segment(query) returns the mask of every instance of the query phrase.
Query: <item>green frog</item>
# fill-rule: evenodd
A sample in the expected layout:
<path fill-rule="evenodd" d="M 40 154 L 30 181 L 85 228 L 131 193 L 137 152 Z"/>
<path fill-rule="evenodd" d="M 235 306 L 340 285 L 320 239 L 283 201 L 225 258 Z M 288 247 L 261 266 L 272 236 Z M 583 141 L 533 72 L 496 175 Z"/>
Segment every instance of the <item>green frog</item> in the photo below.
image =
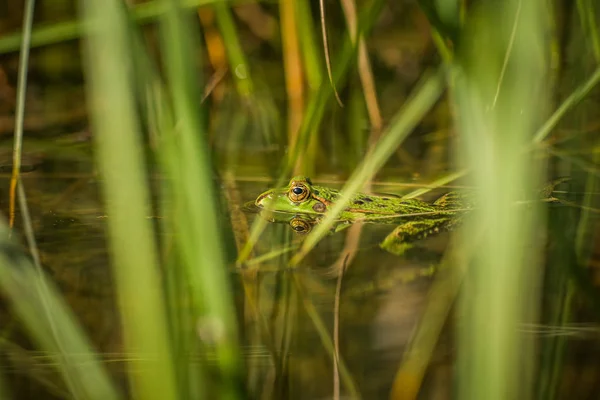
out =
<path fill-rule="evenodd" d="M 384 196 L 359 193 L 353 196 L 339 216 L 332 229 L 335 233 L 355 223 L 385 223 L 398 225 L 381 243 L 380 247 L 393 254 L 402 255 L 419 240 L 446 231 L 451 231 L 462 223 L 467 212 L 473 208 L 472 194 L 454 191 L 443 195 L 431 203 L 416 199 L 406 199 L 390 196 Z M 307 233 L 341 197 L 340 191 L 326 187 L 314 185 L 308 177 L 298 176 L 292 179 L 286 187 L 268 190 L 260 195 L 254 202 L 257 207 L 270 211 L 270 219 L 274 222 L 287 222 L 296 233 Z M 560 178 L 551 182 L 542 189 L 541 196 L 550 201 L 557 200 L 550 196 L 555 186 L 570 178 Z"/>
<path fill-rule="evenodd" d="M 380 245 L 383 249 L 397 255 L 401 255 L 417 241 L 444 231 L 452 230 L 462 222 L 462 215 L 472 208 L 468 195 L 458 192 L 449 192 L 431 203 L 416 199 L 404 199 L 391 196 L 372 195 L 359 193 L 352 197 L 334 225 L 333 231 L 338 232 L 356 222 L 397 224 L 396 228 L 386 237 Z M 271 211 L 271 221 L 287 222 L 296 233 L 308 233 L 315 224 L 319 223 L 324 214 L 341 196 L 339 191 L 326 187 L 314 185 L 309 178 L 299 176 L 293 178 L 285 188 L 271 189 L 261 194 L 254 203 L 257 207 Z"/>

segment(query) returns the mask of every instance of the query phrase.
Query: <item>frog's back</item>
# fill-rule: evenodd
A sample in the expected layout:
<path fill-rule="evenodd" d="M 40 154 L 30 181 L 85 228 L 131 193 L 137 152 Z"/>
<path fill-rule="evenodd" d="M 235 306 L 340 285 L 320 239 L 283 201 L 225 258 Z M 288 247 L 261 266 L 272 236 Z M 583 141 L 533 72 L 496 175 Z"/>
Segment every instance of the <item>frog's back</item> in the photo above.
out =
<path fill-rule="evenodd" d="M 438 207 L 447 210 L 451 210 L 464 211 L 473 208 L 472 195 L 462 192 L 458 191 L 454 191 L 445 194 L 438 198 L 433 204 Z"/>
<path fill-rule="evenodd" d="M 347 210 L 352 212 L 375 215 L 403 215 L 417 213 L 431 212 L 435 211 L 435 207 L 423 201 L 415 199 L 404 199 L 387 196 L 383 196 L 358 194 L 349 202 Z"/>

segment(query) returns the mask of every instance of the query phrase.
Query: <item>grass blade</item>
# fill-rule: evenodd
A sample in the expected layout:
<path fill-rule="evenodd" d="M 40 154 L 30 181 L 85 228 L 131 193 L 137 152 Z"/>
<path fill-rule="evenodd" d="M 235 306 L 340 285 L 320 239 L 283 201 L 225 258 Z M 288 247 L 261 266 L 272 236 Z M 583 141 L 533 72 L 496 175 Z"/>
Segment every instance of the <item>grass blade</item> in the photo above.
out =
<path fill-rule="evenodd" d="M 531 340 L 519 331 L 519 325 L 536 319 L 539 298 L 537 291 L 541 241 L 535 233 L 543 229 L 539 202 L 533 202 L 527 206 L 517 205 L 527 193 L 532 200 L 535 192 L 531 188 L 540 187 L 542 167 L 528 150 L 544 106 L 541 99 L 546 99 L 545 86 L 547 47 L 543 33 L 544 9 L 541 1 L 511 1 L 482 7 L 474 11 L 465 33 L 464 50 L 459 59 L 454 96 L 458 112 L 458 125 L 463 136 L 458 157 L 469 160 L 477 207 L 471 214 L 473 218 L 462 238 L 467 241 L 480 240 L 475 259 L 469 270 L 461 303 L 465 322 L 460 326 L 459 397 L 473 399 L 531 398 L 534 357 Z"/>
<path fill-rule="evenodd" d="M 147 398 L 175 399 L 178 392 L 173 368 L 163 292 L 160 280 L 155 240 L 150 222 L 146 217 L 149 213 L 149 197 L 143 155 L 140 151 L 143 147 L 133 94 L 131 59 L 130 39 L 127 29 L 127 16 L 117 1 L 81 1 L 81 9 L 89 34 L 86 44 L 87 68 L 90 85 L 90 103 L 93 107 L 93 121 L 95 132 L 97 156 L 103 179 L 104 196 L 109 219 L 109 237 L 118 292 L 125 342 L 128 352 L 136 354 L 128 363 L 134 397 Z"/>
<path fill-rule="evenodd" d="M 194 32 L 187 17 L 178 6 L 177 1 L 172 0 L 161 22 L 163 45 L 175 119 L 177 126 L 176 132 L 172 126 L 163 136 L 163 142 L 168 150 L 164 160 L 167 171 L 172 179 L 173 211 L 177 232 L 178 249 L 181 253 L 181 260 L 184 264 L 195 308 L 194 318 L 205 345 L 214 347 L 222 382 L 219 386 L 220 399 L 233 399 L 241 397 L 243 390 L 240 352 L 237 333 L 236 313 L 231 297 L 232 291 L 229 285 L 219 221 L 208 145 L 208 135 L 202 122 L 198 108 L 199 101 L 198 84 L 190 55 L 194 53 Z"/>

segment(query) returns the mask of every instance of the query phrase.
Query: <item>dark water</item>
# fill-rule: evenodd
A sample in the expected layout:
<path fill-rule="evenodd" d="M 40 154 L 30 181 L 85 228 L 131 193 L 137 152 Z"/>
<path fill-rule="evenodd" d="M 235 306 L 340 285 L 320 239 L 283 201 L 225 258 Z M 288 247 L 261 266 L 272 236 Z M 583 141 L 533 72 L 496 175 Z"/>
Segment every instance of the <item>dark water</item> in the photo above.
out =
<path fill-rule="evenodd" d="M 278 399 L 324 399 L 332 397 L 334 382 L 334 371 L 331 351 L 324 342 L 323 333 L 332 341 L 336 319 L 340 331 L 335 338 L 344 364 L 363 398 L 387 398 L 404 354 L 422 320 L 424 307 L 431 293 L 432 283 L 438 276 L 436 269 L 448 241 L 448 233 L 421 242 L 418 249 L 400 258 L 379 249 L 378 244 L 394 227 L 389 225 L 364 225 L 352 260 L 342 278 L 336 311 L 337 276 L 331 271 L 348 250 L 349 230 L 327 236 L 296 269 L 288 269 L 289 260 L 305 236 L 296 234 L 285 224 L 268 224 L 256 245 L 245 271 L 238 270 L 233 262 L 236 252 L 230 209 L 252 200 L 271 184 L 262 180 L 257 182 L 241 179 L 236 182 L 240 203 L 229 205 L 223 200 L 223 226 L 229 233 L 228 254 L 231 281 L 234 287 L 247 374 L 247 385 L 251 393 Z M 44 270 L 57 286 L 116 381 L 123 383 L 127 356 L 123 350 L 106 234 L 110 216 L 104 215 L 98 179 L 91 163 L 54 162 L 51 168 L 40 167 L 22 176 Z M 524 326 L 523 331 L 535 336 L 541 348 L 561 336 L 566 347 L 559 386 L 565 395 L 576 389 L 578 398 L 591 398 L 600 389 L 592 377 L 597 376 L 600 332 L 594 318 L 594 310 L 583 298 L 573 321 L 561 326 L 553 325 L 550 320 L 537 326 Z M 65 388 L 57 382 L 52 360 L 36 351 L 7 307 L 3 307 L 5 371 L 20 398 L 60 398 Z M 438 339 L 422 384 L 420 399 L 451 399 L 457 351 L 454 333 L 457 321 L 452 313 Z M 7 210 L 8 178 L 4 175 L 1 186 L 2 209 Z M 252 286 L 256 309 L 251 308 L 243 284 Z M 250 225 L 259 216 L 251 213 L 242 213 Z M 283 248 L 292 249 L 258 261 L 273 251 Z M 341 394 L 349 393 L 341 379 Z M 258 321 L 259 315 L 266 323 L 267 331 Z M 231 198 L 222 188 L 221 199 Z M 17 230 L 22 229 L 22 222 L 17 218 Z M 153 179 L 152 184 L 158 186 L 159 179 Z M 310 312 L 313 308 L 318 315 L 318 319 Z M 552 299 L 552 291 L 544 297 Z M 160 215 L 151 215 L 157 222 Z"/>
<path fill-rule="evenodd" d="M 58 288 L 108 368 L 116 378 L 124 373 L 126 356 L 122 348 L 119 319 L 106 236 L 110 216 L 104 215 L 98 179 L 91 164 L 80 163 L 74 169 L 72 164 L 56 162 L 49 170 L 42 167 L 22 176 L 44 271 Z M 252 281 L 256 290 L 258 310 L 268 321 L 272 343 L 267 343 L 264 336 L 259 335 L 253 313 L 240 309 L 240 322 L 248 371 L 257 376 L 248 386 L 261 393 L 259 386 L 270 385 L 273 359 L 283 364 L 282 375 L 271 381 L 274 398 L 312 399 L 330 397 L 333 381 L 331 353 L 324 347 L 313 318 L 306 311 L 306 303 L 315 308 L 331 336 L 337 280 L 330 272 L 345 244 L 346 236 L 345 232 L 326 237 L 298 268 L 289 271 L 287 264 L 293 250 L 252 266 L 257 272 Z M 364 227 L 355 257 L 342 279 L 339 300 L 339 352 L 364 398 L 383 397 L 388 391 L 403 351 L 419 318 L 431 279 L 430 269 L 435 255 L 424 261 L 400 259 L 384 252 L 376 245 L 393 227 L 372 225 Z M 23 398 L 53 397 L 64 390 L 54 388 L 42 377 L 55 376 L 51 358 L 40 357 L 20 328 L 18 320 L 5 308 L 2 318 L 4 326 L 9 326 L 3 337 L 15 346 L 5 348 L 6 372 Z M 281 224 L 268 224 L 256 246 L 253 256 L 258 257 L 281 245 L 296 248 L 303 238 Z M 239 181 L 244 202 L 252 199 L 264 188 L 262 183 Z M 240 282 L 243 276 L 231 263 L 231 280 L 239 290 L 235 295 L 238 304 L 245 304 Z M 445 348 L 437 361 L 440 371 L 448 371 L 449 353 Z M 6 175 L 2 180 L 2 208 L 6 211 L 9 180 Z M 15 228 L 23 229 L 19 212 Z M 256 214 L 244 214 L 251 224 Z M 444 238 L 433 246 L 443 248 Z"/>

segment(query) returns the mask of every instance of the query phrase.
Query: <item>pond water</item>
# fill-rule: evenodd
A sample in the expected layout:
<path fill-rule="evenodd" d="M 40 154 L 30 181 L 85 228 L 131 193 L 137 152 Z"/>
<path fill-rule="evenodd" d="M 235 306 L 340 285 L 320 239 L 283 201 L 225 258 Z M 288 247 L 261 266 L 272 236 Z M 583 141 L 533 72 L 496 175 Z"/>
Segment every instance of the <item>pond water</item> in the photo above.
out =
<path fill-rule="evenodd" d="M 222 224 L 232 237 L 228 253 L 230 278 L 235 290 L 249 390 L 269 398 L 304 399 L 328 399 L 338 384 L 342 394 L 348 393 L 348 385 L 354 385 L 364 398 L 386 398 L 417 331 L 426 323 L 431 324 L 431 315 L 423 322 L 427 302 L 437 301 L 434 283 L 443 284 L 445 277 L 437 271 L 449 238 L 447 233 L 422 241 L 416 249 L 400 257 L 385 252 L 378 245 L 394 226 L 383 224 L 357 224 L 338 233 L 326 236 L 300 264 L 292 269 L 287 265 L 306 235 L 298 234 L 286 223 L 268 223 L 245 264 L 236 266 L 235 237 L 239 229 L 230 227 L 234 219 L 224 200 Z M 111 373 L 119 380 L 123 379 L 127 354 L 123 352 L 118 310 L 107 245 L 107 224 L 111 216 L 104 215 L 98 180 L 90 164 L 66 162 L 63 166 L 59 161 L 50 170 L 42 165 L 22 176 L 44 270 L 58 287 Z M 10 364 L 7 374 L 22 389 L 23 398 L 61 397 L 62 390 L 49 383 L 47 378 L 54 376 L 52 358 L 34 352 L 12 315 L 5 309 L 2 317 L 7 327 L 3 338 L 11 345 L 4 350 Z M 451 315 L 433 323 L 442 327 L 431 353 L 422 356 L 428 366 L 424 373 L 420 398 L 433 399 L 450 398 L 456 354 L 454 334 L 456 320 Z M 544 342 L 554 335 L 567 335 L 574 349 L 598 346 L 598 330 L 589 325 L 568 331 L 548 326 L 522 328 Z M 269 186 L 269 182 L 239 179 L 236 188 L 243 194 L 233 206 L 239 210 Z M 575 382 L 571 370 L 595 371 L 596 364 L 588 364 L 589 357 L 575 352 L 568 362 L 564 381 L 567 388 Z M 1 206 L 6 209 L 8 178 L 5 174 L 2 181 Z M 336 370 L 333 365 L 331 345 L 337 347 L 342 365 Z M 243 212 L 242 216 L 250 227 L 259 214 Z M 222 185 L 220 198 L 231 198 Z M 161 215 L 148 215 L 159 226 Z M 346 261 L 346 269 L 340 278 L 340 266 Z M 585 393 L 595 390 L 587 386 Z M 17 218 L 17 229 L 22 225 Z"/>

